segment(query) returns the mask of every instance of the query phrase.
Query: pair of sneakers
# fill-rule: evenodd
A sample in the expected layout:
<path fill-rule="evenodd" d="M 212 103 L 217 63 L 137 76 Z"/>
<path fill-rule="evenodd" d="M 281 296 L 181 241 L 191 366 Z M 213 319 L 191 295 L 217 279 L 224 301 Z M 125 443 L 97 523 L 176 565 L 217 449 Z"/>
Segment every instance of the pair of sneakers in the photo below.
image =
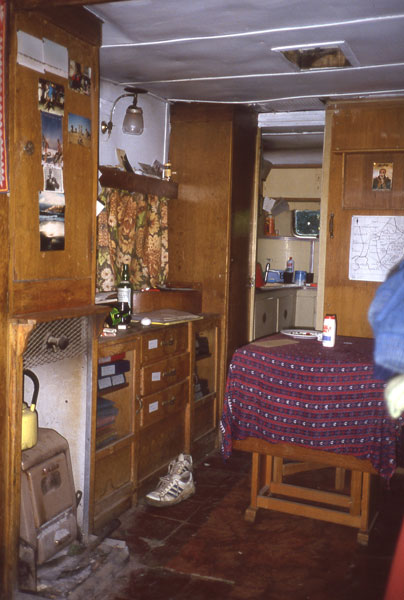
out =
<path fill-rule="evenodd" d="M 193 467 L 191 455 L 181 453 L 178 457 L 170 462 L 167 475 L 161 477 L 158 485 L 156 489 L 148 493 L 145 498 L 147 503 L 153 506 L 169 506 L 174 505 L 188 498 L 195 493 L 195 488 L 192 471 Z"/>

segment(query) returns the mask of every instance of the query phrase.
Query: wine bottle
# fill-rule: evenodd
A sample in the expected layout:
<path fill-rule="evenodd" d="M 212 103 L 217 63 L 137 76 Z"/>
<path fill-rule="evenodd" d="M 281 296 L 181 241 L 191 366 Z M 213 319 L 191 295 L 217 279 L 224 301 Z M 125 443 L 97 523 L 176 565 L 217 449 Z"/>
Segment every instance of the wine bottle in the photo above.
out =
<path fill-rule="evenodd" d="M 124 264 L 122 268 L 121 279 L 117 286 L 117 293 L 118 305 L 124 303 L 128 304 L 129 310 L 129 314 L 131 306 L 132 298 L 132 287 L 130 282 L 129 269 L 128 264 Z M 119 308 L 125 308 L 124 306 Z"/>

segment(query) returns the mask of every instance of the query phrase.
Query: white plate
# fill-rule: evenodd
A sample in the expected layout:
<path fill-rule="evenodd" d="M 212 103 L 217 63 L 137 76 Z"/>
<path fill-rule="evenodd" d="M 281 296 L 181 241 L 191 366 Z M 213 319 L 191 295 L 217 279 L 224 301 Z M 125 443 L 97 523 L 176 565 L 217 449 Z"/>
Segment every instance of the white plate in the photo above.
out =
<path fill-rule="evenodd" d="M 283 329 L 280 333 L 294 338 L 301 339 L 316 339 L 320 341 L 322 338 L 322 333 L 321 331 L 302 329 Z"/>

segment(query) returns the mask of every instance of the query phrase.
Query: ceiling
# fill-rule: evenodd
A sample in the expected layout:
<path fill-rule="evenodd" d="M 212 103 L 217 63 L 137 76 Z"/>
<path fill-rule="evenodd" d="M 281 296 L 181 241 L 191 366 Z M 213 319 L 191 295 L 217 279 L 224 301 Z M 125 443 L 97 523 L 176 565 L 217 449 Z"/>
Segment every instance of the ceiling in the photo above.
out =
<path fill-rule="evenodd" d="M 237 103 L 252 106 L 258 111 L 265 149 L 299 151 L 303 148 L 321 148 L 323 127 L 321 117 L 327 100 L 404 95 L 404 4 L 401 0 L 217 0 L 128 0 L 87 5 L 88 9 L 103 20 L 103 39 L 100 54 L 102 78 L 115 83 L 145 88 L 151 94 L 169 101 Z M 344 68 L 329 66 L 320 69 L 318 61 L 312 69 L 300 69 L 286 59 L 279 48 L 327 48 L 331 45 L 343 51 L 350 65 Z"/>

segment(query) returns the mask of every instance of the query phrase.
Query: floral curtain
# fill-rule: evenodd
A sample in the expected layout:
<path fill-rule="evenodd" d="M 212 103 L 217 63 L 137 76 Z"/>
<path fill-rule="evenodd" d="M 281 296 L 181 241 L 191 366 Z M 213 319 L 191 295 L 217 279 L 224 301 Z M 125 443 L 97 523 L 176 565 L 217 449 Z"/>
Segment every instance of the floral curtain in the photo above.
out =
<path fill-rule="evenodd" d="M 120 278 L 123 263 L 129 264 L 130 278 L 134 290 L 162 285 L 166 282 L 168 271 L 168 242 L 167 199 L 156 195 L 131 192 L 109 188 L 103 188 L 98 199 L 105 207 L 98 216 L 97 223 L 97 280 L 96 284 L 97 292 L 114 290 Z"/>

